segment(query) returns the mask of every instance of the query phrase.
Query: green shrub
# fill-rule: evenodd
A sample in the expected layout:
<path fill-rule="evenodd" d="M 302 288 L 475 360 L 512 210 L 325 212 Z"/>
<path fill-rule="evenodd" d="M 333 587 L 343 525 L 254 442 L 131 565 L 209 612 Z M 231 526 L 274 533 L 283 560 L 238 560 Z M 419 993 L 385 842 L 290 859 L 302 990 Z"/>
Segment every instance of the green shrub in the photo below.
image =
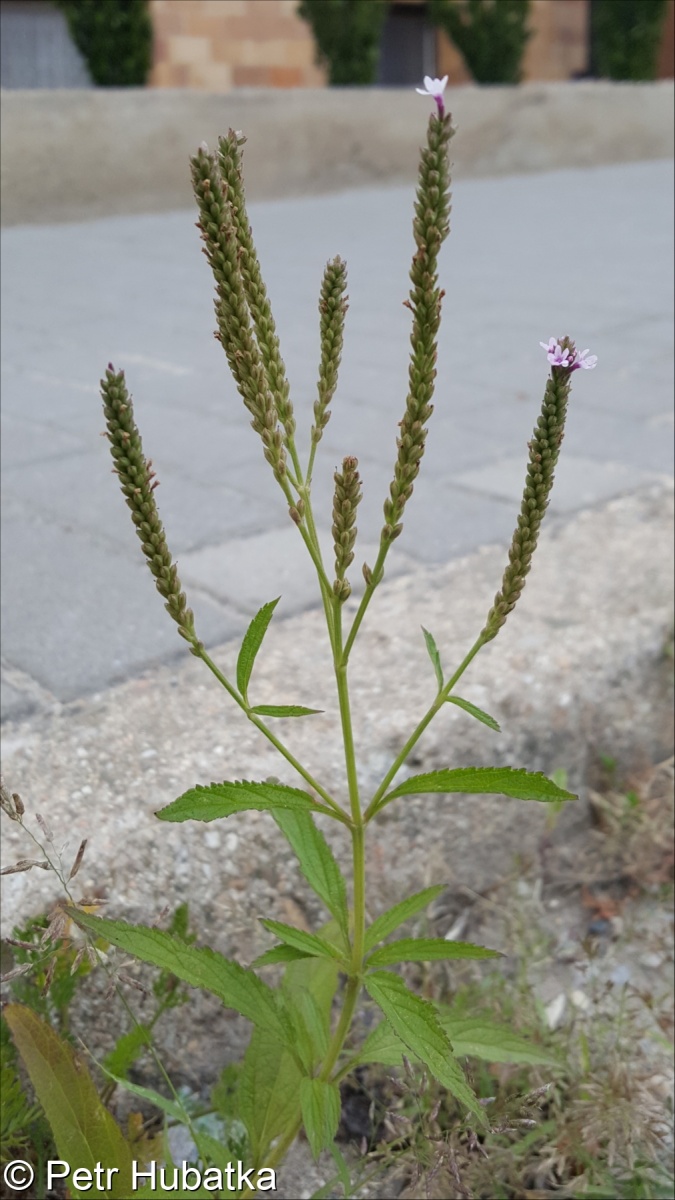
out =
<path fill-rule="evenodd" d="M 375 83 L 377 72 L 381 31 L 387 11 L 387 0 L 301 0 L 297 10 L 299 15 L 311 25 L 316 43 L 318 62 L 327 64 L 330 85 L 366 85 Z"/>
<path fill-rule="evenodd" d="M 531 34 L 526 25 L 530 6 L 528 0 L 430 0 L 429 15 L 432 21 L 443 29 L 461 54 L 475 82 L 491 84 L 514 84 L 520 81 L 522 60 L 526 43 Z"/>
<path fill-rule="evenodd" d="M 106 87 L 132 87 L 145 85 L 152 61 L 152 26 L 149 14 L 147 0 L 86 0 L 56 0 L 58 6 L 65 14 L 73 40 L 85 59 L 94 83 Z"/>
<path fill-rule="evenodd" d="M 608 79 L 637 81 L 654 79 L 666 10 L 666 0 L 595 0 L 591 5 L 591 32 L 593 64 L 597 75 Z"/>

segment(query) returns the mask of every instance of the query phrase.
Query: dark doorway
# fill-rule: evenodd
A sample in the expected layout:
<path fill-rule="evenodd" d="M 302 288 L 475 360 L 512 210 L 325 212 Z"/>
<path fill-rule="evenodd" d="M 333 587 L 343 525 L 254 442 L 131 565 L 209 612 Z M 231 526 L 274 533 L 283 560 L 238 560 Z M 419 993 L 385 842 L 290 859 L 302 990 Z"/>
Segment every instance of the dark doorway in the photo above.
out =
<path fill-rule="evenodd" d="M 379 85 L 404 86 L 420 83 L 424 75 L 436 75 L 435 31 L 428 21 L 424 4 L 391 4 L 385 22 L 382 36 L 377 81 Z"/>

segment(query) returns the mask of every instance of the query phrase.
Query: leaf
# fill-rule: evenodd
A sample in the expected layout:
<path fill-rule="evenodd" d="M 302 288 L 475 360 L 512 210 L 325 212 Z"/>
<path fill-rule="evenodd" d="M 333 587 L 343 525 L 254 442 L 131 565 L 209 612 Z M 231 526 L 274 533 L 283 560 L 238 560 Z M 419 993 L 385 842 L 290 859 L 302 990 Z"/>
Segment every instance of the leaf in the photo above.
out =
<path fill-rule="evenodd" d="M 116 1174 L 110 1176 L 110 1186 L 97 1189 L 98 1194 L 116 1200 L 127 1200 L 132 1194 L 132 1151 L 111 1115 L 103 1105 L 83 1060 L 55 1031 L 31 1010 L 15 1003 L 6 1006 L 4 1014 L 38 1099 L 50 1124 L 60 1159 L 76 1167 L 95 1171 L 97 1162 L 118 1170 Z M 89 1189 L 72 1189 L 76 1195 L 86 1195 Z M 105 1184 L 107 1180 L 105 1171 L 101 1178 Z"/>
<path fill-rule="evenodd" d="M 137 1024 L 130 1031 L 117 1039 L 114 1049 L 103 1059 L 102 1068 L 115 1077 L 126 1077 L 129 1069 L 139 1056 L 144 1048 L 153 1044 L 149 1029 L 144 1024 Z"/>
<path fill-rule="evenodd" d="M 152 1088 L 143 1087 L 115 1074 L 104 1067 L 101 1067 L 105 1074 L 118 1085 L 139 1098 L 147 1101 L 162 1112 L 182 1124 L 186 1123 L 186 1112 L 178 1103 L 163 1096 Z"/>
<path fill-rule="evenodd" d="M 265 782 L 238 781 L 226 782 L 206 786 L 198 785 L 191 789 L 154 814 L 162 820 L 177 822 L 188 820 L 209 821 L 227 817 L 233 814 L 249 810 L 273 812 L 277 809 L 304 811 L 315 810 L 317 806 L 309 794 L 299 789 L 280 784 L 272 784 Z"/>
<path fill-rule="evenodd" d="M 238 657 L 236 670 L 238 691 L 247 702 L 248 686 L 255 660 L 280 597 L 264 605 L 258 612 L 249 625 L 243 640 Z"/>
<path fill-rule="evenodd" d="M 271 948 L 258 957 L 250 966 L 257 968 L 262 966 L 293 962 L 297 960 L 304 959 L 313 956 L 290 945 L 278 945 Z"/>
<path fill-rule="evenodd" d="M 312 1069 L 324 1059 L 329 1038 L 334 997 L 337 989 L 339 967 L 337 961 L 311 957 L 291 963 L 287 966 L 282 983 L 282 994 L 285 1002 L 290 1001 L 297 1012 L 301 1014 L 313 1047 Z M 332 921 L 322 927 L 321 934 L 324 940 L 337 945 L 341 944 L 341 934 L 336 922 Z"/>
<path fill-rule="evenodd" d="M 378 917 L 366 931 L 365 936 L 365 952 L 369 950 L 379 942 L 383 940 L 400 925 L 427 906 L 438 895 L 444 890 L 445 885 L 435 885 L 412 895 L 394 906 Z"/>
<path fill-rule="evenodd" d="M 271 933 L 286 944 L 314 957 L 334 959 L 344 964 L 343 956 L 339 949 L 317 935 L 312 934 L 278 921 L 262 918 L 261 923 Z"/>
<path fill-rule="evenodd" d="M 422 626 L 422 630 L 425 640 L 427 650 L 432 663 L 434 667 L 438 683 L 439 691 L 443 689 L 444 679 L 439 650 L 432 634 Z"/>
<path fill-rule="evenodd" d="M 339 1089 L 336 1084 L 316 1079 L 302 1078 L 300 1090 L 300 1097 L 303 1122 L 312 1153 L 315 1159 L 333 1142 L 339 1124 L 341 1109 Z"/>
<path fill-rule="evenodd" d="M 447 702 L 455 705 L 459 707 L 493 730 L 500 732 L 501 728 L 498 722 L 486 712 L 470 702 L 458 696 L 451 695 L 446 698 Z"/>
<path fill-rule="evenodd" d="M 265 1163 L 272 1142 L 290 1132 L 300 1118 L 300 1084 L 302 1077 L 300 1070 L 290 1053 L 283 1048 L 271 1033 L 255 1029 L 245 1055 L 238 1083 L 237 1102 L 239 1116 L 246 1126 L 250 1144 L 251 1162 Z"/>
<path fill-rule="evenodd" d="M 532 773 L 520 768 L 502 767 L 481 768 L 471 767 L 456 769 L 443 769 L 411 777 L 383 797 L 376 811 L 378 811 L 396 797 L 405 795 L 429 793 L 502 794 L 521 799 L 546 801 L 557 800 L 575 800 L 577 796 L 562 789 L 541 773 Z"/>
<path fill-rule="evenodd" d="M 348 918 L 345 881 L 324 836 L 318 829 L 310 813 L 278 809 L 273 812 L 275 821 L 291 845 L 298 858 L 303 875 L 338 923 L 346 941 L 348 938 Z"/>
<path fill-rule="evenodd" d="M 387 1020 L 383 1020 L 368 1036 L 359 1051 L 354 1065 L 374 1063 L 389 1066 L 401 1066 L 403 1053 L 417 1062 L 417 1058 L 396 1034 Z"/>
<path fill-rule="evenodd" d="M 485 1125 L 485 1116 L 459 1065 L 453 1056 L 450 1042 L 441 1026 L 433 1005 L 409 991 L 403 982 L 397 975 L 387 972 L 377 972 L 366 977 L 364 981 L 366 989 L 381 1009 L 395 1032 L 407 1048 L 423 1062 L 438 1081 L 444 1086 Z"/>
<path fill-rule="evenodd" d="M 404 938 L 388 944 L 373 953 L 367 964 L 369 968 L 389 965 L 401 962 L 422 962 L 447 959 L 483 959 L 503 957 L 500 952 L 472 944 L 438 938 Z"/>
<path fill-rule="evenodd" d="M 258 1026 L 268 1030 L 284 1041 L 286 1034 L 272 990 L 252 972 L 207 947 L 197 948 L 163 931 L 94 916 L 83 912 L 78 908 L 67 908 L 67 913 L 77 925 L 90 930 L 110 943 L 145 961 L 170 972 L 190 985 L 208 990 L 219 997 L 226 1007 L 234 1009 Z"/>
<path fill-rule="evenodd" d="M 439 1019 L 453 1046 L 456 1056 L 471 1056 L 490 1062 L 543 1064 L 554 1066 L 560 1065 L 557 1059 L 541 1047 L 529 1041 L 509 1028 L 495 1023 L 483 1017 L 461 1018 L 454 1017 L 451 1009 L 444 1005 L 438 1005 Z"/>
<path fill-rule="evenodd" d="M 259 705 L 252 708 L 250 711 L 257 715 L 281 718 L 286 717 L 293 718 L 322 713 L 323 710 L 315 709 L 297 705 Z"/>

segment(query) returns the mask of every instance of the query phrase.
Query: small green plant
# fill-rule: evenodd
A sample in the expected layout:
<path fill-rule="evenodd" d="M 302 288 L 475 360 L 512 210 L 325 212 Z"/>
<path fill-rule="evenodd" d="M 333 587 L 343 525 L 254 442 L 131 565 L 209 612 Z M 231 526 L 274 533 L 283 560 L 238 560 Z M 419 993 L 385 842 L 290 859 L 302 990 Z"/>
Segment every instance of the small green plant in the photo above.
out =
<path fill-rule="evenodd" d="M 388 6 L 388 0 L 301 0 L 297 12 L 311 25 L 316 43 L 319 62 L 327 65 L 330 85 L 372 85 L 376 79 L 379 57 L 380 37 Z"/>
<path fill-rule="evenodd" d="M 449 702 L 494 731 L 497 720 L 456 693 L 457 684 L 478 653 L 497 636 L 523 591 L 553 484 L 574 371 L 593 368 L 597 360 L 566 337 L 541 343 L 550 366 L 541 412 L 531 439 L 523 499 L 502 582 L 477 638 L 455 671 L 446 672 L 433 634 L 422 630 L 431 665 L 429 706 L 370 796 L 362 793 L 350 703 L 349 664 L 361 627 L 384 573 L 420 468 L 432 408 L 442 297 L 437 258 L 450 226 L 449 142 L 454 132 L 443 102 L 444 81 L 426 79 L 423 93 L 436 101 L 421 154 L 413 229 L 415 246 L 410 274 L 411 353 L 407 393 L 376 560 L 362 569 L 366 586 L 359 601 L 352 598 L 348 576 L 354 557 L 361 486 L 357 460 L 347 455 L 334 477 L 332 566 L 325 562 L 313 511 L 312 484 L 316 457 L 336 389 L 346 311 L 346 265 L 337 257 L 325 268 L 320 301 L 321 357 L 309 453 L 304 465 L 295 439 L 296 421 L 276 330 L 247 215 L 242 174 L 242 135 L 231 130 L 213 154 L 203 144 L 190 162 L 204 250 L 215 279 L 217 335 L 290 517 L 314 564 L 332 658 L 345 767 L 343 794 L 331 792 L 272 729 L 275 719 L 311 720 L 317 708 L 300 703 L 259 704 L 255 698 L 254 666 L 279 600 L 273 598 L 252 618 L 230 675 L 217 666 L 201 641 L 166 538 L 155 498 L 157 482 L 143 449 L 124 372 L 109 366 L 100 385 L 114 465 L 147 562 L 178 632 L 256 729 L 276 748 L 293 780 L 227 780 L 193 787 L 157 813 L 162 822 L 213 821 L 255 810 L 269 813 L 298 859 L 302 872 L 326 909 L 326 923 L 313 933 L 267 917 L 261 922 L 276 942 L 248 968 L 188 939 L 183 926 L 172 931 L 101 918 L 83 900 L 64 909 L 64 916 L 95 939 L 87 953 L 97 958 L 104 943 L 134 956 L 189 985 L 205 989 L 250 1021 L 254 1030 L 237 1081 L 234 1108 L 246 1131 L 246 1160 L 252 1173 L 272 1172 L 303 1128 L 314 1155 L 332 1149 L 340 1118 L 340 1086 L 359 1066 L 417 1061 L 449 1093 L 472 1126 L 486 1128 L 487 1115 L 458 1060 L 465 1053 L 492 1061 L 550 1061 L 506 1027 L 479 1019 L 462 1020 L 411 990 L 398 972 L 399 964 L 500 958 L 499 950 L 437 937 L 390 937 L 436 897 L 443 886 L 425 888 L 367 922 L 367 837 L 387 806 L 412 795 L 495 794 L 547 803 L 573 800 L 574 795 L 543 775 L 509 767 L 440 769 L 406 778 L 400 773 L 429 724 Z M 114 1081 L 189 1124 L 202 1165 L 219 1160 L 173 1092 L 171 1101 L 106 1069 Z M 351 892 L 319 824 L 331 820 L 352 844 Z M 364 992 L 380 1015 L 380 1022 L 363 1041 L 356 1020 Z M 17 797 L 3 794 L 3 806 L 11 820 L 22 820 Z M 262 976 L 270 966 L 283 968 L 281 984 L 273 988 Z"/>
<path fill-rule="evenodd" d="M 603 78 L 632 81 L 653 80 L 656 76 L 658 56 L 666 13 L 666 0 L 594 0 L 590 8 L 592 57 L 596 75 Z"/>
<path fill-rule="evenodd" d="M 57 5 L 65 14 L 73 40 L 85 59 L 94 83 L 104 87 L 141 87 L 146 84 L 152 61 L 152 27 L 147 0 L 83 0 L 56 0 Z"/>
<path fill-rule="evenodd" d="M 521 80 L 522 59 L 530 32 L 527 27 L 530 5 L 528 0 L 429 0 L 429 18 L 444 30 L 461 54 L 475 82 L 486 84 L 516 84 Z"/>

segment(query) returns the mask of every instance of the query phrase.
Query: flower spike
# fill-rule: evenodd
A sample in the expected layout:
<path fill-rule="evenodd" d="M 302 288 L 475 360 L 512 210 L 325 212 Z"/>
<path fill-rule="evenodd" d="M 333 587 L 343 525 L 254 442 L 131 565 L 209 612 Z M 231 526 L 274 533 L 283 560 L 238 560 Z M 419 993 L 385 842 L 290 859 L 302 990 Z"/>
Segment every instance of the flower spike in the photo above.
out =
<path fill-rule="evenodd" d="M 589 354 L 588 348 L 579 353 L 568 339 L 564 338 L 559 342 L 554 338 L 550 338 L 548 343 L 540 342 L 540 346 L 546 351 L 548 360 L 551 365 L 571 371 L 581 368 L 586 369 L 594 369 L 598 361 L 597 356 Z"/>

